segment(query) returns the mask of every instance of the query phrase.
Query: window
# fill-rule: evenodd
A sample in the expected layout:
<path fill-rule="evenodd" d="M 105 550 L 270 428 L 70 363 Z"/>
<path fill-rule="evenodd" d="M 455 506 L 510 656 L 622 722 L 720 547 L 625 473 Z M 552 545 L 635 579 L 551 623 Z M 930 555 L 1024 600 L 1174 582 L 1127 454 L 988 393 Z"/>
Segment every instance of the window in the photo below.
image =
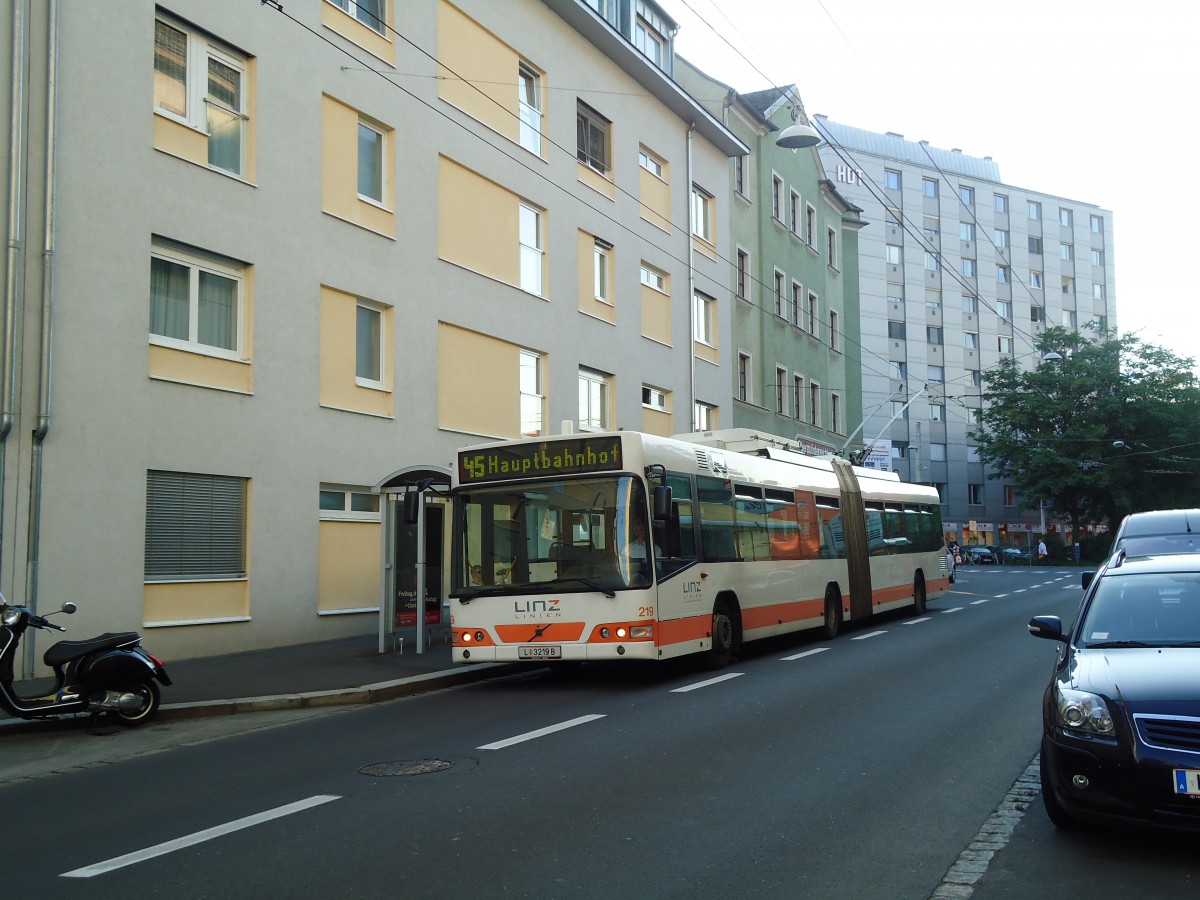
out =
<path fill-rule="evenodd" d="M 977 277 L 977 262 L 975 259 L 965 258 L 961 260 L 961 268 L 962 274 L 966 277 Z"/>
<path fill-rule="evenodd" d="M 544 260 L 542 246 L 542 231 L 541 212 L 528 204 L 523 203 L 519 204 L 520 281 L 520 288 L 538 296 L 542 296 Z"/>
<path fill-rule="evenodd" d="M 829 268 L 837 269 L 838 262 L 837 257 L 837 231 L 833 228 L 827 228 L 827 260 Z"/>
<path fill-rule="evenodd" d="M 944 383 L 945 379 L 945 371 L 943 366 L 929 365 L 927 368 L 927 380 L 932 383 Z"/>
<path fill-rule="evenodd" d="M 804 405 L 805 383 L 804 377 L 796 374 L 793 378 L 793 396 L 792 398 L 794 418 L 798 421 L 804 420 Z"/>
<path fill-rule="evenodd" d="M 660 26 L 659 17 L 641 4 L 638 4 L 639 11 L 634 24 L 634 44 L 655 66 L 666 71 L 668 57 L 667 48 L 668 44 L 664 29 Z"/>
<path fill-rule="evenodd" d="M 819 340 L 821 336 L 820 327 L 819 304 L 818 296 L 814 293 L 810 291 L 808 294 L 808 299 L 807 316 L 808 320 L 807 327 L 809 334 Z"/>
<path fill-rule="evenodd" d="M 607 175 L 611 167 L 610 158 L 609 136 L 610 122 L 589 106 L 580 101 L 577 105 L 577 159 L 602 175 Z"/>
<path fill-rule="evenodd" d="M 984 485 L 980 483 L 968 483 L 968 503 L 972 505 L 982 505 L 984 502 Z"/>
<path fill-rule="evenodd" d="M 902 265 L 902 247 L 898 245 L 886 244 L 886 262 L 890 265 Z"/>
<path fill-rule="evenodd" d="M 150 326 L 151 343 L 233 358 L 240 358 L 242 338 L 243 267 L 231 261 L 205 257 L 163 245 L 155 245 L 151 259 Z"/>
<path fill-rule="evenodd" d="M 154 470 L 147 471 L 144 575 L 146 582 L 244 579 L 246 575 L 246 479 L 226 476 Z"/>
<path fill-rule="evenodd" d="M 1077 322 L 1077 316 L 1076 311 L 1070 310 L 1064 310 L 1063 312 L 1062 321 L 1063 327 L 1074 330 L 1078 327 Z"/>
<path fill-rule="evenodd" d="M 963 204 L 967 206 L 973 206 L 975 201 L 975 193 L 973 187 L 965 186 L 960 186 L 959 191 L 960 199 Z"/>
<path fill-rule="evenodd" d="M 385 34 L 384 9 L 385 0 L 330 0 L 333 4 L 346 12 L 368 27 L 382 34 Z"/>
<path fill-rule="evenodd" d="M 829 314 L 830 336 L 829 343 L 830 349 L 836 352 L 840 352 L 840 340 L 839 319 L 837 311 L 831 310 Z"/>
<path fill-rule="evenodd" d="M 1005 195 L 996 194 L 994 197 L 994 208 L 995 212 L 1006 213 L 1009 211 L 1009 206 L 1008 197 Z"/>
<path fill-rule="evenodd" d="M 519 104 L 519 141 L 522 147 L 536 154 L 541 155 L 541 136 L 542 122 L 540 77 L 532 68 L 521 62 L 518 74 Z"/>
<path fill-rule="evenodd" d="M 579 410 L 579 428 L 584 429 L 602 430 L 609 428 L 609 376 L 597 371 L 581 367 L 578 376 Z"/>
<path fill-rule="evenodd" d="M 981 459 L 978 447 L 973 446 L 969 446 L 965 448 L 966 450 L 966 461 L 976 463 L 981 462 Z"/>
<path fill-rule="evenodd" d="M 810 204 L 806 204 L 805 237 L 805 241 L 811 246 L 815 246 L 816 216 L 816 209 Z"/>
<path fill-rule="evenodd" d="M 750 273 L 749 254 L 744 250 L 739 248 L 736 253 L 736 294 L 739 299 L 750 300 L 750 288 L 751 278 Z"/>
<path fill-rule="evenodd" d="M 938 403 L 929 403 L 929 420 L 935 422 L 946 422 L 946 409 L 944 404 Z"/>
<path fill-rule="evenodd" d="M 968 370 L 968 383 L 974 387 L 982 387 L 982 374 L 980 370 Z"/>
<path fill-rule="evenodd" d="M 898 190 L 902 187 L 902 179 L 901 172 L 896 170 L 885 169 L 885 187 L 889 189 Z"/>
<path fill-rule="evenodd" d="M 924 266 L 927 271 L 938 271 L 939 267 L 939 261 L 936 254 L 926 251 L 924 255 Z"/>
<path fill-rule="evenodd" d="M 927 288 L 925 292 L 925 305 L 927 309 L 936 310 L 940 310 L 942 306 L 941 294 L 940 290 Z"/>
<path fill-rule="evenodd" d="M 776 371 L 775 398 L 775 410 L 778 415 L 787 415 L 787 370 L 782 367 L 777 367 Z"/>
<path fill-rule="evenodd" d="M 640 267 L 640 278 L 641 284 L 663 293 L 666 293 L 666 275 L 661 271 L 656 269 L 648 264 L 642 263 Z"/>
<path fill-rule="evenodd" d="M 691 193 L 692 203 L 692 234 L 710 244 L 715 243 L 715 236 L 713 226 L 714 206 L 714 197 L 699 187 L 693 184 Z"/>
<path fill-rule="evenodd" d="M 1104 266 L 1104 251 L 1101 249 L 1090 249 L 1092 266 Z"/>
<path fill-rule="evenodd" d="M 778 175 L 773 173 L 772 178 L 772 217 L 777 221 L 783 221 L 784 184 L 783 179 Z"/>
<path fill-rule="evenodd" d="M 803 288 L 800 283 L 793 281 L 791 287 L 791 324 L 798 328 L 803 328 Z"/>
<path fill-rule="evenodd" d="M 997 266 L 997 283 L 1009 283 L 1010 279 L 1009 268 L 1006 266 Z"/>
<path fill-rule="evenodd" d="M 752 402 L 752 391 L 753 387 L 751 377 L 751 357 L 747 354 L 743 352 L 739 352 L 738 357 L 738 376 L 737 399 L 747 402 Z"/>
<path fill-rule="evenodd" d="M 525 437 L 540 436 L 543 432 L 544 408 L 544 396 L 542 391 L 543 375 L 542 355 L 530 350 L 521 349 L 519 357 L 519 370 L 521 433 Z"/>
<path fill-rule="evenodd" d="M 972 295 L 961 295 L 962 305 L 963 312 L 967 313 L 978 314 L 978 299 Z"/>
<path fill-rule="evenodd" d="M 693 335 L 695 340 L 710 346 L 715 346 L 716 337 L 715 332 L 715 317 L 716 301 L 712 298 L 697 292 L 694 297 L 695 330 Z"/>
<path fill-rule="evenodd" d="M 712 430 L 717 427 L 718 419 L 718 408 L 711 404 L 698 401 L 693 404 L 693 431 L 698 432 Z"/>
<path fill-rule="evenodd" d="M 1006 506 L 1016 506 L 1016 501 L 1015 486 L 1010 484 L 1005 484 L 1003 487 L 1003 504 Z"/>
<path fill-rule="evenodd" d="M 889 376 L 893 379 L 902 381 L 907 379 L 907 365 L 905 362 L 889 361 Z"/>
<path fill-rule="evenodd" d="M 1044 308 L 1033 304 L 1030 309 L 1031 318 L 1031 322 L 1038 323 L 1044 323 L 1046 320 Z"/>
<path fill-rule="evenodd" d="M 1090 229 L 1093 234 L 1103 234 L 1104 228 L 1104 221 L 1101 216 L 1091 215 L 1090 218 Z"/>
<path fill-rule="evenodd" d="M 380 522 L 380 496 L 372 492 L 370 488 L 362 487 L 351 487 L 328 484 L 321 484 L 319 491 L 319 518 L 323 520 L 337 519 Z"/>
<path fill-rule="evenodd" d="M 923 215 L 923 234 L 932 241 L 938 237 L 940 233 L 940 221 L 938 217 L 933 215 Z"/>
<path fill-rule="evenodd" d="M 594 295 L 596 299 L 606 303 L 612 303 L 610 280 L 610 257 L 612 245 L 596 237 L 594 244 L 593 256 L 594 266 Z"/>
<path fill-rule="evenodd" d="M 736 156 L 733 158 L 734 168 L 734 184 L 736 192 L 744 198 L 746 194 L 747 168 L 747 156 Z"/>
<path fill-rule="evenodd" d="M 948 459 L 946 455 L 947 447 L 945 443 L 933 442 L 929 444 L 930 454 L 930 462 L 944 462 Z"/>
<path fill-rule="evenodd" d="M 662 412 L 668 411 L 667 392 L 659 388 L 647 385 L 642 385 L 642 406 Z"/>
<path fill-rule="evenodd" d="M 247 124 L 245 88 L 245 59 L 203 33 L 189 28 L 174 20 L 160 17 L 155 20 L 154 87 L 154 110 L 207 136 L 207 165 L 237 175 L 243 174 L 244 131 Z"/>
<path fill-rule="evenodd" d="M 964 332 L 964 345 L 966 349 L 976 350 L 979 349 L 979 334 L 976 332 L 968 332 Z"/>
<path fill-rule="evenodd" d="M 382 311 L 377 307 L 360 301 L 356 308 L 356 381 L 360 386 L 371 387 L 381 387 L 383 379 Z"/>
<path fill-rule="evenodd" d="M 1030 236 L 1028 239 L 1028 252 L 1032 254 L 1041 255 L 1043 251 L 1042 238 Z"/>
<path fill-rule="evenodd" d="M 1012 321 L 1012 306 L 1011 301 L 998 299 L 995 306 L 996 314 L 1003 320 L 1008 321 Z"/>
<path fill-rule="evenodd" d="M 974 223 L 962 222 L 960 224 L 960 239 L 964 241 L 974 241 L 976 238 L 976 227 Z"/>
<path fill-rule="evenodd" d="M 999 249 L 1007 249 L 1011 246 L 1010 233 L 1008 230 L 996 229 L 994 233 L 994 244 Z"/>
<path fill-rule="evenodd" d="M 665 170 L 663 162 L 652 153 L 644 148 L 639 148 L 639 166 L 646 171 L 660 179 L 663 179 Z"/>
<path fill-rule="evenodd" d="M 1060 225 L 1064 227 L 1073 227 L 1073 213 L 1071 209 L 1065 208 L 1060 208 L 1059 213 Z"/>
<path fill-rule="evenodd" d="M 799 236 L 800 222 L 800 217 L 801 195 L 794 190 L 790 192 L 789 203 L 789 229 L 792 234 Z"/>
<path fill-rule="evenodd" d="M 936 179 L 923 178 L 922 181 L 923 196 L 931 198 L 937 198 L 939 194 L 938 188 L 939 183 Z"/>
<path fill-rule="evenodd" d="M 382 205 L 384 196 L 384 132 L 378 127 L 360 119 L 358 127 L 358 196 L 362 199 L 367 200 Z"/>
<path fill-rule="evenodd" d="M 1067 243 L 1060 243 L 1060 258 L 1063 260 L 1074 260 L 1073 244 Z"/>
<path fill-rule="evenodd" d="M 902 341 L 906 339 L 906 327 L 905 322 L 899 321 L 888 321 L 888 335 L 889 339 Z"/>
<path fill-rule="evenodd" d="M 774 269 L 774 314 L 778 317 L 785 318 L 785 310 L 786 296 L 785 291 L 786 277 L 784 273 L 777 269 Z"/>
<path fill-rule="evenodd" d="M 940 345 L 943 343 L 943 329 L 939 326 L 926 326 L 927 340 L 927 344 Z"/>
<path fill-rule="evenodd" d="M 818 383 L 810 381 L 809 388 L 809 424 L 815 427 L 821 427 L 821 419 L 820 386 Z"/>
<path fill-rule="evenodd" d="M 909 447 L 906 441 L 892 440 L 890 446 L 890 458 L 899 460 L 908 458 Z"/>
<path fill-rule="evenodd" d="M 1002 354 L 1011 354 L 1013 351 L 1014 342 L 1012 337 L 1006 336 L 999 336 L 997 339 L 997 343 L 998 351 Z"/>
<path fill-rule="evenodd" d="M 891 402 L 891 413 L 894 418 L 907 420 L 909 417 L 907 404 L 904 401 L 896 400 Z"/>
<path fill-rule="evenodd" d="M 1043 273 L 1035 270 L 1031 270 L 1029 276 L 1029 283 L 1032 288 L 1043 288 Z"/>
<path fill-rule="evenodd" d="M 1032 220 L 1041 220 L 1041 205 L 1039 202 L 1031 201 L 1027 201 L 1028 218 Z"/>
<path fill-rule="evenodd" d="M 1106 299 L 1105 283 L 1093 283 L 1093 299 L 1095 300 L 1102 301 Z"/>
<path fill-rule="evenodd" d="M 831 402 L 830 431 L 835 434 L 841 434 L 844 430 L 842 419 L 841 398 L 837 393 L 831 393 Z"/>
<path fill-rule="evenodd" d="M 1074 279 L 1069 276 L 1062 276 L 1062 283 L 1061 281 L 1062 293 L 1065 295 L 1073 295 L 1075 291 Z"/>

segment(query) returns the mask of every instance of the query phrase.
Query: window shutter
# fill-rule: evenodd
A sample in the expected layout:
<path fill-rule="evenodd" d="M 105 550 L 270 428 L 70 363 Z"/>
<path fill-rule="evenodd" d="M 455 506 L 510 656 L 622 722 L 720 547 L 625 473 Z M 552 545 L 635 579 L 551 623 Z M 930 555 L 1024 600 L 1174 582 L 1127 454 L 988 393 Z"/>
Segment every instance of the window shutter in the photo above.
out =
<path fill-rule="evenodd" d="M 245 478 L 152 470 L 148 472 L 145 559 L 145 580 L 150 581 L 245 578 Z"/>

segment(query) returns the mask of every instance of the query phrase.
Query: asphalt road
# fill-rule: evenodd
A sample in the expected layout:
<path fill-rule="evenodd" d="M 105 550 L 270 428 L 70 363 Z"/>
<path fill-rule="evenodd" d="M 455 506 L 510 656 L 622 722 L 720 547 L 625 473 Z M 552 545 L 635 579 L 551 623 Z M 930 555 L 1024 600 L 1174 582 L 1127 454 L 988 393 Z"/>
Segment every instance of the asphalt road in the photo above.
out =
<path fill-rule="evenodd" d="M 923 617 L 889 616 L 827 642 L 811 637 L 756 644 L 731 668 L 712 674 L 687 665 L 590 670 L 567 676 L 536 672 L 376 706 L 254 723 L 248 731 L 226 723 L 138 736 L 56 738 L 60 755 L 11 773 L 0 763 L 0 807 L 17 819 L 5 824 L 6 896 L 365 897 L 385 896 L 906 898 L 1078 896 L 1081 885 L 1097 888 L 1089 896 L 1179 896 L 1200 872 L 1177 842 L 1132 843 L 1127 835 L 1062 836 L 1054 832 L 1037 801 L 1017 804 L 1011 840 L 993 856 L 970 851 L 1038 751 L 1040 699 L 1055 647 L 1027 636 L 1024 623 L 1036 613 L 1072 614 L 1078 601 L 1078 571 L 1011 568 L 963 570 L 958 585 Z M 974 887 L 963 887 L 952 874 L 981 869 Z"/>

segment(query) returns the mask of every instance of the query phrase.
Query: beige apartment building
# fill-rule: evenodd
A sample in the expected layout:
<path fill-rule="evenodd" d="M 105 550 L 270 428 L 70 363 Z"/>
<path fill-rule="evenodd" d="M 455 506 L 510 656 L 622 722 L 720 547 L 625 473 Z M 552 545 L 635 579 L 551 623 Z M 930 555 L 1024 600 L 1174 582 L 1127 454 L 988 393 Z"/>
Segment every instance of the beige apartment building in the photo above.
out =
<path fill-rule="evenodd" d="M 665 434 L 712 428 L 731 421 L 729 159 L 748 148 L 676 85 L 666 70 L 674 25 L 653 3 L 568 0 L 290 0 L 280 6 L 255 0 L 122 0 L 118 3 L 14 0 L 0 15 L 13 91 L 4 101 L 7 232 L 0 432 L 0 588 L 10 600 L 46 611 L 69 599 L 79 604 L 70 637 L 134 628 L 165 659 L 372 633 L 394 598 L 381 597 L 382 505 L 372 486 L 407 466 L 450 466 L 457 448 L 487 440 L 578 429 L 634 429 Z"/>

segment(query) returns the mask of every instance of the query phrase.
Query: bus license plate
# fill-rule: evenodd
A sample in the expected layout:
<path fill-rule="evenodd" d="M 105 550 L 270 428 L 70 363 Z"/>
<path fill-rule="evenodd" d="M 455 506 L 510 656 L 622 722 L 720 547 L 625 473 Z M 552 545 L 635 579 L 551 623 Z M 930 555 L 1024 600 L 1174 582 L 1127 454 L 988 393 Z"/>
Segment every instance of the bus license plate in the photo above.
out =
<path fill-rule="evenodd" d="M 518 657 L 521 659 L 561 659 L 561 647 L 556 645 L 540 645 L 538 646 L 522 646 L 518 648 Z"/>
<path fill-rule="evenodd" d="M 1192 796 L 1200 796 L 1200 770 L 1186 769 L 1174 769 L 1175 789 L 1175 793 Z"/>

